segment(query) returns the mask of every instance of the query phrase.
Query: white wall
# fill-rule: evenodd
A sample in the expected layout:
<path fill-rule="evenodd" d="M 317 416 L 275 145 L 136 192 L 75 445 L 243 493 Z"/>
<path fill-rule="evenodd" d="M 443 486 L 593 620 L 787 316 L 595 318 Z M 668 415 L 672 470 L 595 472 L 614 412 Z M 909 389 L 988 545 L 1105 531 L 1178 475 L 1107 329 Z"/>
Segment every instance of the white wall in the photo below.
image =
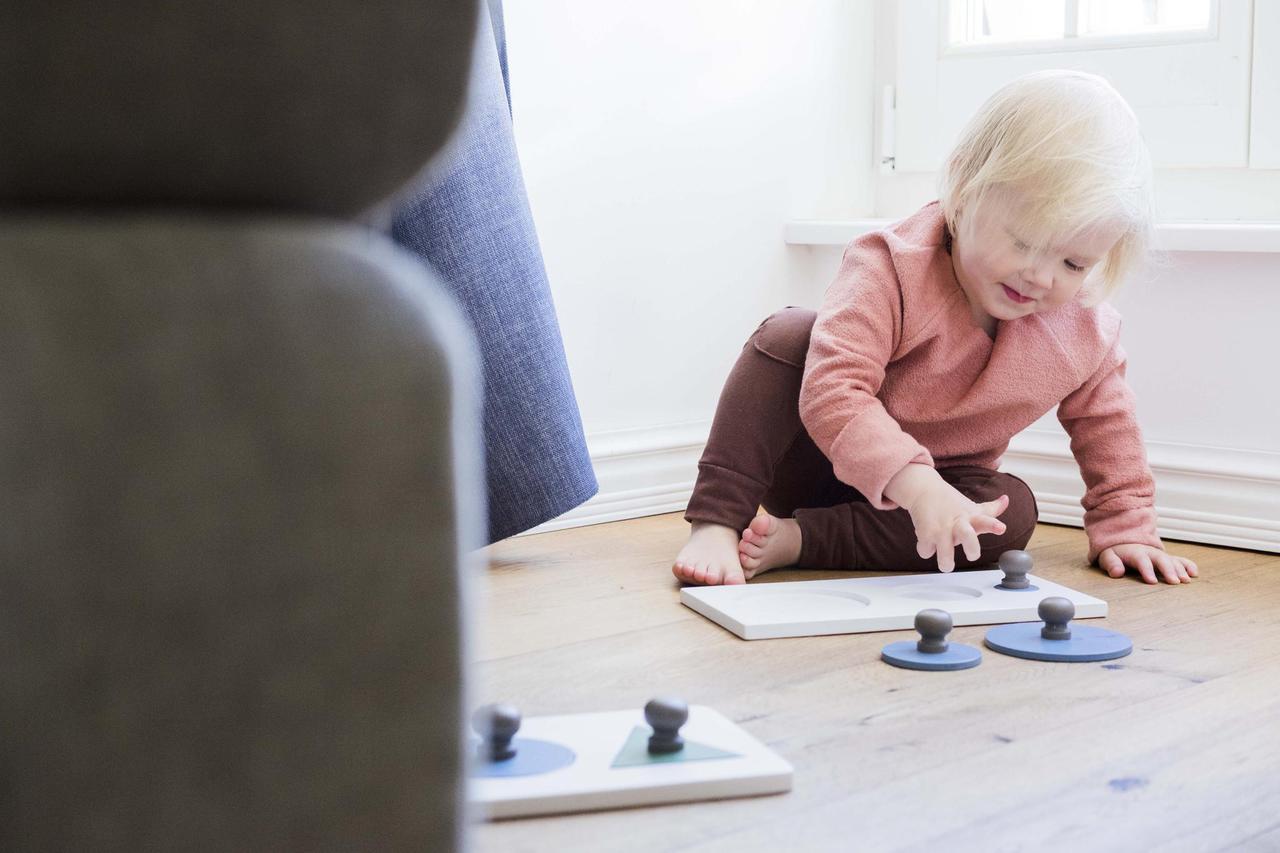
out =
<path fill-rule="evenodd" d="M 817 305 L 839 261 L 839 248 L 786 246 L 782 226 L 790 219 L 842 219 L 905 215 L 933 196 L 932 175 L 883 176 L 874 164 L 876 93 L 886 69 L 873 70 L 875 32 L 891 37 L 870 2 L 673 0 L 637 5 L 569 0 L 506 0 L 515 134 L 602 495 L 543 529 L 684 508 L 721 383 L 745 338 L 766 314 L 788 304 Z M 1273 375 L 1280 358 L 1280 254 L 1175 253 L 1148 277 L 1132 282 L 1115 301 L 1127 319 L 1123 338 L 1158 487 L 1157 502 L 1167 536 L 1280 550 L 1280 395 Z M 1016 441 L 1005 466 L 1034 482 L 1045 519 L 1078 524 L 1082 486 L 1052 413 Z"/>
<path fill-rule="evenodd" d="M 728 2 L 721 0 L 660 0 L 638 4 L 579 0 L 507 0 L 505 6 L 514 124 L 525 178 L 564 337 L 568 360 L 603 495 L 575 517 L 596 520 L 628 514 L 634 507 L 680 509 L 687 498 L 698 444 L 704 439 L 723 379 L 746 337 L 767 314 L 789 304 L 813 303 L 821 294 L 805 254 L 787 250 L 782 225 L 790 218 L 863 216 L 871 214 L 872 4 L 839 0 Z"/>

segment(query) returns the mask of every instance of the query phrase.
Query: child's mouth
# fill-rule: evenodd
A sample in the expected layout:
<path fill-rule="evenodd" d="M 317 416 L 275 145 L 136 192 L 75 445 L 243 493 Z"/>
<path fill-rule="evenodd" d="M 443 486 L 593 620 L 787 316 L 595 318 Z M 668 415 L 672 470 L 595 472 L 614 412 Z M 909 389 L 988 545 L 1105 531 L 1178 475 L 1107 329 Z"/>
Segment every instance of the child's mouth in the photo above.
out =
<path fill-rule="evenodd" d="M 1018 304 L 1024 304 L 1033 301 L 1030 297 L 1024 297 L 1012 289 L 1002 283 L 1001 285 L 1005 293 L 1011 300 Z"/>

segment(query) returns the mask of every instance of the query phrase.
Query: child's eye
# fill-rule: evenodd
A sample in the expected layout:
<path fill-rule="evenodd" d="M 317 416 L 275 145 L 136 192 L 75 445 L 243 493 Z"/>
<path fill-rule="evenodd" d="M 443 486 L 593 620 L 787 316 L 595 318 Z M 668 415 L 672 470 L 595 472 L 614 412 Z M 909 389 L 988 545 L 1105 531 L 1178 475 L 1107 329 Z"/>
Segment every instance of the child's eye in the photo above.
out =
<path fill-rule="evenodd" d="M 1074 263 L 1069 260 L 1065 260 L 1064 262 L 1067 268 L 1073 272 L 1080 272 L 1084 270 L 1084 266 L 1074 264 Z"/>

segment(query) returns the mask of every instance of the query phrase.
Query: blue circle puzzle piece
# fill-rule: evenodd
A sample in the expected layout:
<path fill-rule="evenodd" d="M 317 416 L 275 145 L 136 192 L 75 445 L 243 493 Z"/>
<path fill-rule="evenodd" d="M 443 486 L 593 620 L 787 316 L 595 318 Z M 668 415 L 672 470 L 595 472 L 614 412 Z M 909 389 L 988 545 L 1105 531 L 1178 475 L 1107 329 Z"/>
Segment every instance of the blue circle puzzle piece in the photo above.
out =
<path fill-rule="evenodd" d="M 1023 592 L 1037 591 L 1040 589 L 1033 584 L 1029 584 L 1028 586 L 1020 588 L 1013 588 L 1004 586 L 1002 582 L 994 585 L 994 588 L 1008 591 Z"/>
<path fill-rule="evenodd" d="M 945 652 L 936 653 L 923 653 L 918 651 L 917 640 L 891 643 L 882 649 L 882 660 L 892 665 L 903 668 L 930 671 L 950 671 L 970 668 L 978 665 L 981 661 L 981 651 L 975 647 L 951 642 Z"/>
<path fill-rule="evenodd" d="M 576 758 L 575 752 L 566 747 L 549 741 L 515 738 L 512 743 L 517 752 L 512 758 L 498 761 L 487 761 L 483 759 L 473 759 L 472 771 L 471 775 L 478 777 L 510 777 L 536 775 L 559 769 L 573 763 Z"/>
<path fill-rule="evenodd" d="M 1131 653 L 1133 646 L 1128 636 L 1107 629 L 1073 623 L 1070 625 L 1071 637 L 1065 640 L 1045 640 L 1041 635 L 1042 622 L 1016 623 L 998 626 L 988 631 L 984 643 L 993 650 L 1008 655 L 1026 659 L 1060 662 L 1087 662 L 1109 660 L 1122 657 Z"/>

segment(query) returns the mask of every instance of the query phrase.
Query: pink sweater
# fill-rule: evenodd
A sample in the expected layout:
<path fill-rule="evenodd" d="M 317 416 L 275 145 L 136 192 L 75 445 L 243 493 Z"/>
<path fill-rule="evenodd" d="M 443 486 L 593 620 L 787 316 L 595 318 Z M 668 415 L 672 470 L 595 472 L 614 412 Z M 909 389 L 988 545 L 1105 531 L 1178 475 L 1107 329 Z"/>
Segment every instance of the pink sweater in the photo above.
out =
<path fill-rule="evenodd" d="M 1153 478 L 1147 463 L 1132 393 L 1125 381 L 1126 355 L 1119 343 L 1120 314 L 1108 304 L 1086 309 L 1074 301 L 1050 312 L 999 323 L 994 342 L 974 321 L 943 242 L 945 222 L 937 201 L 882 231 L 858 237 L 846 250 L 840 270 L 826 294 L 813 331 L 800 398 L 801 419 L 818 447 L 833 461 L 836 475 L 882 509 L 898 508 L 882 491 L 895 474 L 912 461 L 942 467 L 974 465 L 997 469 L 1011 438 L 1055 406 L 1087 488 L 1082 502 L 1091 563 L 1107 547 L 1128 542 L 1163 547 L 1156 531 Z"/>

